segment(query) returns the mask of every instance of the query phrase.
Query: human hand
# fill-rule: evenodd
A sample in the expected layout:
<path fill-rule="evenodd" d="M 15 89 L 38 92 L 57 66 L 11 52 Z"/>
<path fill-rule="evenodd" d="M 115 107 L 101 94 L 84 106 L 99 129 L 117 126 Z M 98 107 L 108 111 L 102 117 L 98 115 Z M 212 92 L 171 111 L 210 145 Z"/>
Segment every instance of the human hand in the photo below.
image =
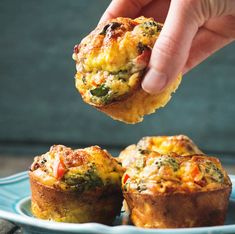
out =
<path fill-rule="evenodd" d="M 164 22 L 164 26 L 157 41 L 154 46 L 149 64 L 149 68 L 142 82 L 142 88 L 146 91 L 153 94 L 161 92 L 171 81 L 175 79 L 180 72 L 186 73 L 216 51 L 235 40 L 235 0 L 147 0 L 113 0 L 100 20 L 103 21 L 121 16 L 134 18 L 142 15 L 146 17 L 152 17 L 158 22 Z"/>

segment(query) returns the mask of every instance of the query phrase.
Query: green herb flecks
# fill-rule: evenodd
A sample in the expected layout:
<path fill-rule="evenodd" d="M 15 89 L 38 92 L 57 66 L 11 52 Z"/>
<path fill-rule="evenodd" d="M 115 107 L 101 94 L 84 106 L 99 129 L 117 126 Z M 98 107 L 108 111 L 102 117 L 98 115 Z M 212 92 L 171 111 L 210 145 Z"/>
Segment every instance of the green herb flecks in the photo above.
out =
<path fill-rule="evenodd" d="M 165 156 L 160 156 L 162 157 L 158 157 L 155 162 L 155 165 L 156 163 L 158 169 L 159 169 L 164 166 L 168 166 L 172 167 L 174 171 L 177 171 L 179 168 L 179 164 L 173 157 Z"/>
<path fill-rule="evenodd" d="M 159 32 L 161 31 L 162 27 L 161 25 L 153 21 L 149 21 L 145 22 L 139 26 L 143 29 L 144 36 L 150 35 L 154 35 Z"/>
<path fill-rule="evenodd" d="M 107 87 L 104 86 L 106 85 L 102 85 L 94 89 L 90 90 L 90 93 L 94 96 L 98 97 L 102 97 L 108 94 L 109 90 L 109 88 Z"/>
<path fill-rule="evenodd" d="M 120 70 L 116 72 L 109 72 L 111 73 L 109 74 L 114 76 L 114 80 L 115 79 L 121 80 L 126 82 L 130 76 L 130 73 L 129 75 L 128 70 Z"/>
<path fill-rule="evenodd" d="M 209 161 L 206 162 L 205 170 L 206 174 L 213 180 L 217 182 L 222 183 L 224 182 L 224 176 L 222 172 L 213 162 Z"/>
<path fill-rule="evenodd" d="M 146 27 L 156 27 L 157 25 L 158 24 L 154 21 L 147 21 L 142 24 Z"/>
<path fill-rule="evenodd" d="M 95 187 L 99 187 L 103 185 L 103 183 L 100 177 L 97 175 L 95 166 L 93 165 L 91 165 L 89 169 L 84 173 L 78 173 L 80 172 L 74 173 L 67 173 L 64 177 L 64 182 L 73 189 L 77 191 L 82 191 L 90 189 Z"/>

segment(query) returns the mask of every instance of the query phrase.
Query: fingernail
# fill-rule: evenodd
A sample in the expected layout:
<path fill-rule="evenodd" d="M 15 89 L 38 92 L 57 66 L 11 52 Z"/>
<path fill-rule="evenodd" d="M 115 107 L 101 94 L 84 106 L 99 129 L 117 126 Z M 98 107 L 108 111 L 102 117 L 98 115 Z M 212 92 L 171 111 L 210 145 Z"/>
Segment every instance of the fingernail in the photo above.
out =
<path fill-rule="evenodd" d="M 156 94 L 162 91 L 165 87 L 168 81 L 167 75 L 159 72 L 154 69 L 150 69 L 146 74 L 142 83 L 142 88 L 147 92 L 151 94 Z"/>

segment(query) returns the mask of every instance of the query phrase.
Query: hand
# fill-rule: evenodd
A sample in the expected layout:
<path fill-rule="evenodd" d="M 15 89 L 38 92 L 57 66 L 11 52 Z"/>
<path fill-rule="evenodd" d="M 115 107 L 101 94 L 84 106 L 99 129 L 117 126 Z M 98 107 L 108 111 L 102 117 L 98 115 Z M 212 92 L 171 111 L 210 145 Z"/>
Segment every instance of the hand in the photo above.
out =
<path fill-rule="evenodd" d="M 235 37 L 235 0 L 148 0 L 113 0 L 100 20 L 103 21 L 120 16 L 134 18 L 142 15 L 148 17 L 152 17 L 159 22 L 164 22 L 164 26 L 160 35 L 154 46 L 149 64 L 149 68 L 142 82 L 142 88 L 149 93 L 160 93 L 171 81 L 175 79 L 180 72 L 186 73 L 205 59 L 217 50 L 234 41 Z"/>

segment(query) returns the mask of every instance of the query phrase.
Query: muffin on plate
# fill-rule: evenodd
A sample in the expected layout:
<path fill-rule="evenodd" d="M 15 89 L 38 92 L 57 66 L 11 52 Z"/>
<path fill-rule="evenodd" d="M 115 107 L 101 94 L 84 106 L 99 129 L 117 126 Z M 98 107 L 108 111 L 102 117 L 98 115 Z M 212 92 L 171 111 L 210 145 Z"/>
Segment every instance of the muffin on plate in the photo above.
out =
<path fill-rule="evenodd" d="M 125 173 L 122 180 L 122 185 L 124 197 L 129 208 L 131 220 L 136 226 L 148 228 L 177 228 L 221 225 L 224 223 L 230 195 L 231 191 L 231 182 L 226 172 L 217 158 L 202 155 L 180 156 L 173 153 L 168 155 L 152 152 L 151 155 L 143 157 L 137 160 Z"/>
<path fill-rule="evenodd" d="M 75 77 L 76 87 L 80 93 L 84 101 L 109 115 L 114 119 L 133 124 L 142 121 L 144 115 L 152 113 L 157 109 L 166 105 L 170 99 L 172 94 L 177 88 L 182 80 L 180 74 L 174 82 L 169 83 L 166 89 L 160 93 L 155 95 L 151 95 L 145 92 L 141 87 L 141 83 L 143 76 L 148 64 L 153 46 L 159 35 L 162 28 L 162 24 L 156 22 L 151 18 L 145 18 L 144 16 L 134 19 L 120 17 L 98 25 L 96 29 L 83 39 L 80 44 L 76 45 L 74 49 L 73 58 L 76 63 L 76 68 L 77 72 Z"/>
<path fill-rule="evenodd" d="M 192 140 L 188 137 L 184 135 L 176 135 L 174 136 L 153 136 L 143 137 L 136 145 L 134 144 L 127 147 L 121 152 L 118 159 L 121 161 L 122 165 L 124 168 L 128 168 L 137 158 L 141 157 L 141 155 L 145 155 L 151 153 L 151 151 L 157 152 L 161 154 L 177 153 L 179 155 L 183 156 L 195 154 L 202 154 L 202 152 Z"/>
<path fill-rule="evenodd" d="M 81 223 L 90 222 L 95 222 L 107 224 L 111 224 L 120 211 L 122 203 L 121 178 L 123 174 L 123 169 L 113 157 L 106 151 L 97 146 L 92 146 L 87 148 L 72 150 L 71 148 L 61 145 L 55 145 L 50 148 L 49 152 L 35 158 L 29 172 L 32 195 L 32 200 L 31 207 L 33 215 L 39 218 L 61 222 Z"/>

